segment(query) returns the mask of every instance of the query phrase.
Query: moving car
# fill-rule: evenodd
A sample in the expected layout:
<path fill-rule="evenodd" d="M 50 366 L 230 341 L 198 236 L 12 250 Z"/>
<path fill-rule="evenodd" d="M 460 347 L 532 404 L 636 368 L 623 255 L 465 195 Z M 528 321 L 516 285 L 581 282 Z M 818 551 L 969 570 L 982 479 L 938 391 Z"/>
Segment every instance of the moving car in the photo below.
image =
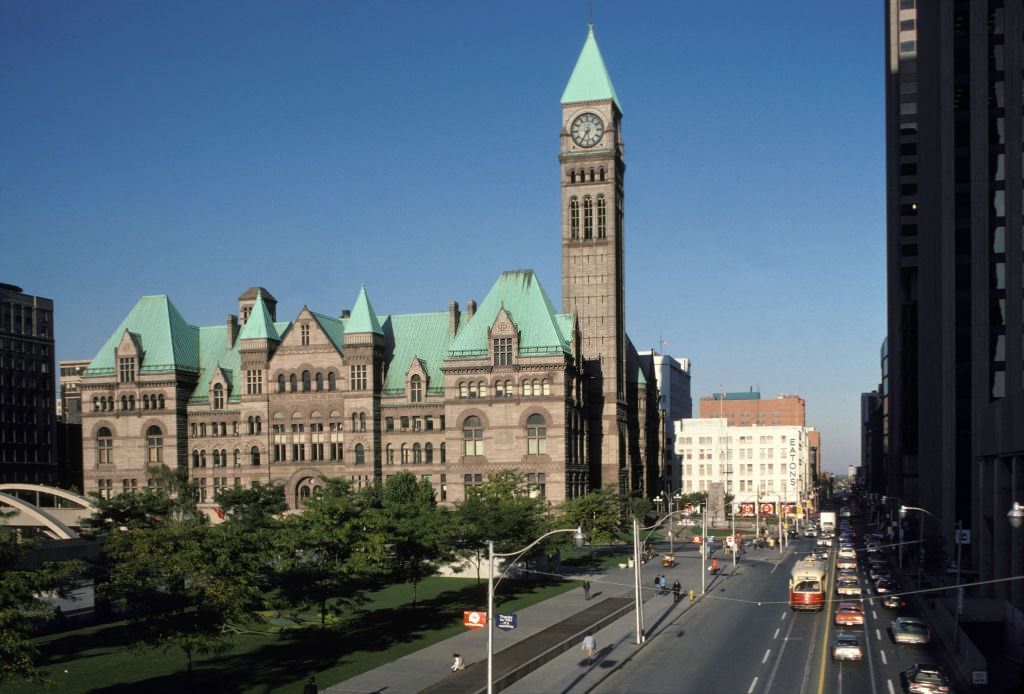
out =
<path fill-rule="evenodd" d="M 882 595 L 894 592 L 898 589 L 897 585 L 892 581 L 884 578 L 878 580 L 875 585 L 875 590 L 876 594 Z"/>
<path fill-rule="evenodd" d="M 856 569 L 857 564 L 856 559 L 847 557 L 841 557 L 837 559 L 836 566 L 839 569 Z"/>
<path fill-rule="evenodd" d="M 823 546 L 832 547 L 832 540 L 831 536 L 826 535 L 822 534 L 817 539 L 817 546 Z"/>
<path fill-rule="evenodd" d="M 861 661 L 864 657 L 864 653 L 856 634 L 849 632 L 840 632 L 836 635 L 832 651 L 832 661 L 847 660 Z"/>
<path fill-rule="evenodd" d="M 856 558 L 856 551 L 853 545 L 849 544 L 841 543 L 839 548 L 838 555 L 839 557 Z"/>
<path fill-rule="evenodd" d="M 861 587 L 857 578 L 852 576 L 848 577 L 845 576 L 838 579 L 836 583 L 836 591 L 839 596 L 851 596 L 860 597 L 862 593 Z"/>
<path fill-rule="evenodd" d="M 907 691 L 912 694 L 924 694 L 939 693 L 944 694 L 950 691 L 949 682 L 939 666 L 925 663 L 916 663 L 903 673 Z"/>
<path fill-rule="evenodd" d="M 888 594 L 882 600 L 882 605 L 887 608 L 894 609 L 901 609 L 907 606 L 907 601 L 902 597 L 898 595 L 894 595 Z"/>
<path fill-rule="evenodd" d="M 858 603 L 842 602 L 839 606 L 834 615 L 834 621 L 836 625 L 864 625 L 864 611 L 862 606 Z"/>
<path fill-rule="evenodd" d="M 930 632 L 923 620 L 912 617 L 898 617 L 891 622 L 890 629 L 892 637 L 894 643 L 903 643 L 910 644 L 925 645 L 930 642 Z"/>

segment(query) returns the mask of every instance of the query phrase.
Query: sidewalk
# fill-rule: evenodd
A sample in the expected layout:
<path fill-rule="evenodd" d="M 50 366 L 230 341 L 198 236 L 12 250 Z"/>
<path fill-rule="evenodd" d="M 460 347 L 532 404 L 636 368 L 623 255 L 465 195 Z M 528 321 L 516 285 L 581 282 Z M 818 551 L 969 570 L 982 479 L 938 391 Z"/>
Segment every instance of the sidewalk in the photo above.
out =
<path fill-rule="evenodd" d="M 615 667 L 636 652 L 632 569 L 613 568 L 589 574 L 567 575 L 570 580 L 588 578 L 593 585 L 590 602 L 585 600 L 581 589 L 571 590 L 519 612 L 518 627 L 510 632 L 494 631 L 494 688 L 522 692 L 580 687 L 582 692 L 612 672 Z M 332 694 L 353 694 L 433 691 L 456 692 L 479 692 L 486 689 L 486 630 L 468 631 L 323 690 Z M 648 639 L 663 631 L 700 600 L 700 573 L 706 567 L 693 546 L 676 550 L 677 566 L 668 570 L 655 560 L 641 567 Z M 657 596 L 653 587 L 655 575 L 666 574 L 669 583 L 678 578 L 683 586 L 683 598 L 675 604 L 671 595 Z M 594 665 L 587 667 L 578 648 L 584 635 L 593 629 L 599 646 Z M 454 652 L 462 655 L 468 667 L 455 674 L 449 670 Z M 724 574 L 713 581 L 723 581 L 732 570 L 731 562 L 720 559 Z M 693 588 L 697 600 L 690 602 L 686 591 Z M 526 677 L 518 686 L 516 681 Z"/>

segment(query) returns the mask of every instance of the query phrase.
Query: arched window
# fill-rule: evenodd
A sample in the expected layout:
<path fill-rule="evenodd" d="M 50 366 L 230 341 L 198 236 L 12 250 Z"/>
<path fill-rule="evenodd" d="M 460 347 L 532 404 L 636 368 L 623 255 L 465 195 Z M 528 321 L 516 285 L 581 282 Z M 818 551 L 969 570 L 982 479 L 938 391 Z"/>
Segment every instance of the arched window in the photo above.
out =
<path fill-rule="evenodd" d="M 522 396 L 532 396 L 532 386 L 530 381 L 524 380 L 521 384 L 521 392 Z"/>
<path fill-rule="evenodd" d="M 532 380 L 533 394 L 535 396 L 541 396 L 541 391 L 540 382 L 536 380 Z"/>
<path fill-rule="evenodd" d="M 282 393 L 286 392 L 286 382 L 284 374 L 279 374 L 277 378 L 277 392 Z"/>
<path fill-rule="evenodd" d="M 495 384 L 495 396 L 500 398 L 505 396 L 504 385 L 503 381 L 497 381 Z"/>
<path fill-rule="evenodd" d="M 303 505 L 310 496 L 311 494 L 311 490 L 307 483 L 300 486 L 299 491 L 299 504 Z"/>
<path fill-rule="evenodd" d="M 460 382 L 459 387 L 459 398 L 468 398 L 468 385 L 464 382 Z"/>
<path fill-rule="evenodd" d="M 302 373 L 302 392 L 309 392 L 311 388 L 311 372 L 305 369 Z"/>
<path fill-rule="evenodd" d="M 165 403 L 164 396 L 165 395 L 161 394 L 157 396 L 158 398 L 158 409 L 164 409 L 165 407 Z"/>
<path fill-rule="evenodd" d="M 477 383 L 471 381 L 468 385 L 469 394 L 469 398 L 473 399 L 478 397 L 478 390 Z"/>
<path fill-rule="evenodd" d="M 257 445 L 250 448 L 250 461 L 252 466 L 260 466 L 260 451 Z"/>
<path fill-rule="evenodd" d="M 221 383 L 216 383 L 213 388 L 213 408 L 219 410 L 224 408 L 224 389 Z"/>
<path fill-rule="evenodd" d="M 292 373 L 289 377 L 290 392 L 297 392 L 298 388 L 298 380 L 296 374 Z"/>
<path fill-rule="evenodd" d="M 134 410 L 135 408 L 135 396 L 133 395 L 129 395 L 128 402 L 128 409 L 130 410 Z"/>
<path fill-rule="evenodd" d="M 548 379 L 544 379 L 541 384 L 542 386 L 542 395 L 546 396 L 550 395 L 550 383 Z"/>
<path fill-rule="evenodd" d="M 418 374 L 414 374 L 410 379 L 410 398 L 411 402 L 421 402 L 423 397 L 422 386 L 422 382 L 421 378 Z"/>
<path fill-rule="evenodd" d="M 366 431 L 366 417 L 365 413 L 360 412 L 359 415 L 359 431 L 363 432 Z"/>
<path fill-rule="evenodd" d="M 606 237 L 606 203 L 604 195 L 597 195 L 597 236 L 600 240 Z"/>
<path fill-rule="evenodd" d="M 463 424 L 464 444 L 464 454 L 467 456 L 479 456 L 484 454 L 483 439 L 483 430 L 481 420 L 476 416 L 471 416 L 466 418 Z"/>
<path fill-rule="evenodd" d="M 162 432 L 159 426 L 153 425 L 148 428 L 146 433 L 147 447 L 147 464 L 152 465 L 163 464 L 162 450 L 163 442 Z"/>
<path fill-rule="evenodd" d="M 423 462 L 422 459 L 422 449 L 420 443 L 414 443 L 412 450 L 413 454 L 413 458 L 412 462 L 415 464 L 419 464 Z"/>
<path fill-rule="evenodd" d="M 233 467 L 240 467 L 240 449 L 234 449 L 233 454 Z"/>
<path fill-rule="evenodd" d="M 351 417 L 352 421 L 352 425 L 351 429 L 353 432 L 358 431 L 358 413 L 353 412 Z"/>
<path fill-rule="evenodd" d="M 584 229 L 583 236 L 584 239 L 591 239 L 593 235 L 593 206 L 591 197 L 589 195 L 584 197 L 583 206 L 583 225 Z"/>
<path fill-rule="evenodd" d="M 543 416 L 539 414 L 532 414 L 527 420 L 527 433 L 528 449 L 527 453 L 530 455 L 546 454 L 546 424 Z"/>
<path fill-rule="evenodd" d="M 316 392 L 322 392 L 324 384 L 324 378 L 322 373 L 318 372 L 315 377 Z"/>
<path fill-rule="evenodd" d="M 605 181 L 605 179 L 606 173 L 604 168 L 603 167 L 599 169 L 599 181 Z"/>
<path fill-rule="evenodd" d="M 569 204 L 570 220 L 570 234 L 572 239 L 579 239 L 579 224 L 580 226 L 579 203 L 578 198 L 572 197 Z"/>
<path fill-rule="evenodd" d="M 589 180 L 593 183 L 596 179 L 595 178 L 595 171 L 592 167 L 589 171 Z"/>
<path fill-rule="evenodd" d="M 254 418 L 250 416 L 247 421 L 247 434 L 251 434 L 255 433 L 254 422 Z"/>
<path fill-rule="evenodd" d="M 429 464 L 433 464 L 433 448 L 432 444 L 428 442 L 424 447 L 424 459 L 425 463 Z"/>
<path fill-rule="evenodd" d="M 479 397 L 484 398 L 488 397 L 488 387 L 487 383 L 482 381 L 478 384 L 479 390 Z"/>
<path fill-rule="evenodd" d="M 332 392 L 336 390 L 336 376 L 333 371 L 328 373 L 328 390 Z"/>
<path fill-rule="evenodd" d="M 199 456 L 199 468 L 206 468 L 207 464 L 206 451 L 201 449 Z"/>
<path fill-rule="evenodd" d="M 262 421 L 260 416 L 255 417 L 255 433 L 259 434 L 262 430 Z"/>
<path fill-rule="evenodd" d="M 575 170 L 570 170 L 569 175 L 570 184 L 571 183 L 575 183 L 576 181 L 576 174 Z"/>
<path fill-rule="evenodd" d="M 408 455 L 408 448 L 407 444 L 402 443 L 400 449 L 400 461 L 402 465 L 408 464 L 409 460 Z"/>
<path fill-rule="evenodd" d="M 514 384 L 510 381 L 506 380 L 504 383 L 505 392 L 507 397 L 514 397 Z"/>
<path fill-rule="evenodd" d="M 100 402 L 98 397 L 94 397 L 93 400 L 93 412 L 97 412 L 100 411 Z"/>
<path fill-rule="evenodd" d="M 221 463 L 220 452 L 218 449 L 213 449 L 212 453 L 213 459 L 213 468 L 217 468 L 221 467 Z"/>
<path fill-rule="evenodd" d="M 193 450 L 192 455 L 192 468 L 199 468 L 199 454 L 198 450 Z"/>
<path fill-rule="evenodd" d="M 107 411 L 111 411 L 111 412 L 115 410 L 115 401 L 113 396 L 107 396 Z"/>
<path fill-rule="evenodd" d="M 122 395 L 121 398 L 121 410 L 123 411 L 127 411 L 128 407 L 128 399 L 126 395 Z"/>
<path fill-rule="evenodd" d="M 365 450 L 363 444 L 356 444 L 355 449 L 355 464 L 360 465 L 365 464 Z"/>
<path fill-rule="evenodd" d="M 440 463 L 446 463 L 446 443 L 441 443 L 439 448 L 440 454 Z"/>
<path fill-rule="evenodd" d="M 98 464 L 108 464 L 112 463 L 112 453 L 113 437 L 110 429 L 106 427 L 101 427 L 97 432 L 96 436 L 98 455 Z"/>
<path fill-rule="evenodd" d="M 142 406 L 143 410 L 148 410 L 150 409 L 149 404 L 149 396 L 144 394 L 142 397 Z"/>
<path fill-rule="evenodd" d="M 393 465 L 394 463 L 394 450 L 392 444 L 387 444 L 386 449 L 386 456 L 385 458 L 386 464 Z"/>

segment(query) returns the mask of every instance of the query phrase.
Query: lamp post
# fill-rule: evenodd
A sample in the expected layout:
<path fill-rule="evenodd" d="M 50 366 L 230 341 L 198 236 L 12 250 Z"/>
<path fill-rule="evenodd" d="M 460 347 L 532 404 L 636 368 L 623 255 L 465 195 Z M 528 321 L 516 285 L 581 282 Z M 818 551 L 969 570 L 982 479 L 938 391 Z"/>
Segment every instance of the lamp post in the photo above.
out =
<path fill-rule="evenodd" d="M 739 543 L 736 535 L 735 514 L 735 502 L 733 502 L 731 510 L 732 524 L 731 533 L 732 531 L 732 564 L 735 569 L 737 559 L 737 555 L 739 547 Z"/>
<path fill-rule="evenodd" d="M 493 694 L 493 645 L 494 623 L 494 593 L 496 585 L 494 578 L 494 557 L 513 557 L 498 579 L 498 583 L 515 562 L 525 553 L 550 536 L 557 534 L 570 532 L 574 534 L 574 540 L 578 548 L 582 548 L 585 541 L 581 526 L 574 529 L 559 529 L 551 531 L 538 538 L 521 550 L 507 553 L 494 553 L 494 540 L 488 540 L 488 600 L 486 621 L 487 625 L 487 694 Z"/>
<path fill-rule="evenodd" d="M 654 530 L 667 520 L 684 511 L 677 510 L 669 513 L 650 526 L 641 527 L 638 519 L 633 516 L 633 530 L 634 582 L 635 624 L 635 645 L 641 645 L 645 640 L 645 629 L 641 586 L 640 553 L 641 542 L 640 535 L 640 530 Z M 671 530 L 669 534 L 670 544 L 670 553 L 674 553 L 673 537 Z"/>
<path fill-rule="evenodd" d="M 921 517 L 919 525 L 918 558 L 918 589 L 921 588 L 923 573 L 922 556 L 924 545 L 923 546 L 924 532 L 924 519 Z M 902 519 L 905 515 L 907 511 L 912 510 L 930 515 L 934 518 L 935 516 L 923 508 L 901 505 L 900 509 L 901 527 L 902 530 Z"/>

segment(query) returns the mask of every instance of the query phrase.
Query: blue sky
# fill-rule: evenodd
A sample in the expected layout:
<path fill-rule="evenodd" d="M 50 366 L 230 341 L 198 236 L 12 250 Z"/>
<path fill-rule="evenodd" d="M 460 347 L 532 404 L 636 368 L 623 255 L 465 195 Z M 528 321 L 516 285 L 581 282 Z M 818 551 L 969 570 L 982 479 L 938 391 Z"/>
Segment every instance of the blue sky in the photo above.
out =
<path fill-rule="evenodd" d="M 481 300 L 503 269 L 534 268 L 556 305 L 560 305 L 559 99 L 586 36 L 588 4 L 583 0 L 380 2 L 51 2 L 4 0 L 0 13 L 0 279 L 56 301 L 57 359 L 90 358 L 142 294 L 167 294 L 192 324 L 220 324 L 247 286 L 263 285 L 277 297 L 279 317 L 292 319 L 303 305 L 335 316 L 352 305 L 362 283 L 379 314 L 445 310 L 450 300 Z M 723 389 L 802 394 L 810 423 L 822 429 L 825 468 L 842 471 L 859 460 L 859 395 L 879 382 L 879 350 L 885 331 L 883 10 L 878 2 L 618 2 L 594 0 L 595 32 L 625 114 L 627 329 L 639 350 L 669 340 L 665 352 L 692 360 L 694 399 Z"/>

